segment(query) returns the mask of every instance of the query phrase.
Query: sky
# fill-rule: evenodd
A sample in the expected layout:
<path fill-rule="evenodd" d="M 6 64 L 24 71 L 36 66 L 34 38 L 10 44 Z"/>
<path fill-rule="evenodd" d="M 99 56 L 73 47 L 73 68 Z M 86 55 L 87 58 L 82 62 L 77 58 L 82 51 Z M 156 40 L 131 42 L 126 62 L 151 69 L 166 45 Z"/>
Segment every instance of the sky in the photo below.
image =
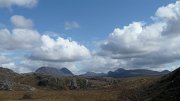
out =
<path fill-rule="evenodd" d="M 106 72 L 120 68 L 129 69 L 147 69 L 160 71 L 165 69 L 169 70 L 173 70 L 179 66 L 180 62 L 180 41 L 180 1 L 174 0 L 98 0 L 55 0 L 51 1 L 47 0 L 0 0 L 0 66 L 8 68 L 20 73 L 31 72 L 42 66 L 48 66 L 58 68 L 66 67 L 76 74 L 78 74 L 90 71 L 95 72 Z"/>

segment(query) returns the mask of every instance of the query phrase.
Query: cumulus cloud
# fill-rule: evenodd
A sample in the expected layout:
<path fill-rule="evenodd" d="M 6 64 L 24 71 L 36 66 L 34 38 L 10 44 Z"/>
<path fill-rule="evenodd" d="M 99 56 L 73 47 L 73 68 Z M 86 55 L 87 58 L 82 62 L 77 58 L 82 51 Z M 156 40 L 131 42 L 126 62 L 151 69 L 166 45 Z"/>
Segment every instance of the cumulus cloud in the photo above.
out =
<path fill-rule="evenodd" d="M 67 21 L 68 22 L 65 22 L 64 26 L 66 31 L 67 30 L 76 29 L 80 28 L 80 26 L 78 22 L 74 21 L 71 22 Z"/>
<path fill-rule="evenodd" d="M 40 33 L 36 30 L 32 28 L 33 24 L 31 19 L 24 18 L 24 17 L 19 15 L 17 16 L 18 15 L 11 17 L 11 19 L 10 19 L 15 26 L 16 27 L 11 30 L 4 28 L 0 29 L 0 53 L 7 52 L 8 52 L 12 53 L 16 55 L 6 54 L 4 55 L 8 55 L 8 57 L 4 56 L 3 54 L 0 54 L 0 63 L 2 67 L 5 67 L 21 73 L 24 72 L 29 72 L 33 71 L 42 66 L 60 67 L 58 68 L 67 67 L 73 71 L 77 71 L 77 67 L 75 66 L 75 62 L 78 61 L 92 57 L 90 52 L 85 46 L 78 43 L 77 42 L 70 39 L 65 39 L 61 37 L 58 36 L 54 37 L 50 37 L 50 35 L 45 35 L 41 33 Z M 20 53 L 24 52 L 21 56 L 18 52 L 19 50 L 20 51 Z M 17 59 L 17 57 L 13 57 L 19 55 Z M 16 63 L 16 62 L 18 58 L 18 63 Z M 12 59 L 8 58 L 9 57 L 13 58 Z"/>
<path fill-rule="evenodd" d="M 12 32 L 7 29 L 1 29 L 0 32 L 0 46 L 1 44 L 0 49 L 3 50 L 10 50 L 25 49 L 31 49 L 38 46 L 35 45 L 38 45 L 40 37 L 40 35 L 36 30 L 24 29 L 13 29 Z"/>
<path fill-rule="evenodd" d="M 143 22 L 135 22 L 135 21 L 128 25 L 121 28 L 115 28 L 108 38 L 100 44 L 100 50 L 96 54 L 92 54 L 85 46 L 80 44 L 77 42 L 70 39 L 65 39 L 61 37 L 57 36 L 53 38 L 48 35 L 44 35 L 33 29 L 33 23 L 31 20 L 21 16 L 13 18 L 14 16 L 10 19 L 15 26 L 15 29 L 9 30 L 6 28 L 0 28 L 0 51 L 5 50 L 11 51 L 20 50 L 28 50 L 28 56 L 22 58 L 17 65 L 15 61 L 1 55 L 0 56 L 0 61 L 1 65 L 10 68 L 19 72 L 26 72 L 33 71 L 39 67 L 43 66 L 62 67 L 69 67 L 69 69 L 76 73 L 83 72 L 91 71 L 100 72 L 105 72 L 119 68 L 143 68 L 150 69 L 159 68 L 159 70 L 166 65 L 173 64 L 177 64 L 180 58 L 180 8 L 180 1 L 175 1 L 177 2 L 159 8 L 153 17 L 154 18 L 153 23 L 149 24 Z M 65 22 L 65 29 L 68 30 L 76 28 L 81 28 L 77 22 Z M 171 69 L 176 68 L 171 65 Z M 0 5 L 2 5 L 1 2 L 0 0 Z"/>
<path fill-rule="evenodd" d="M 33 51 L 31 58 L 34 59 L 47 61 L 64 62 L 68 62 L 80 60 L 85 58 L 90 57 L 90 53 L 88 49 L 85 46 L 81 45 L 74 41 L 72 41 L 68 39 L 66 39 L 59 37 L 55 40 L 51 38 L 47 35 L 43 35 L 41 38 L 42 43 L 40 48 L 37 49 Z"/>
<path fill-rule="evenodd" d="M 123 58 L 133 57 L 145 54 L 158 50 L 159 46 L 160 43 L 157 43 L 155 42 L 160 40 L 160 32 L 162 32 L 163 28 L 163 24 L 159 23 L 147 26 L 145 26 L 140 22 L 133 22 L 133 23 L 129 25 L 124 27 L 123 29 L 117 28 L 111 33 L 109 37 L 101 46 L 102 49 L 106 51 L 103 53 L 112 55 L 113 58 Z"/>
<path fill-rule="evenodd" d="M 57 39 L 54 39 L 52 38 L 48 35 L 43 35 L 41 34 L 37 31 L 33 29 L 30 29 L 28 28 L 32 26 L 32 21 L 29 19 L 24 18 L 23 16 L 16 15 L 12 17 L 11 20 L 15 26 L 19 28 L 15 28 L 11 30 L 13 31 L 11 31 L 7 29 L 0 29 L 0 45 L 1 43 L 0 49 L 3 50 L 27 50 L 32 54 L 30 58 L 32 59 L 39 60 L 47 61 L 66 62 L 75 61 L 80 60 L 85 58 L 90 57 L 90 53 L 88 49 L 84 46 L 79 44 L 75 41 L 73 41 L 69 39 L 65 39 L 61 37 L 57 37 Z"/>
<path fill-rule="evenodd" d="M 18 28 L 32 28 L 33 26 L 34 25 L 32 20 L 30 19 L 25 18 L 24 16 L 19 15 L 15 15 L 11 17 L 11 21 L 14 26 Z"/>
<path fill-rule="evenodd" d="M 98 56 L 94 54 L 91 58 L 81 61 L 77 62 L 76 65 L 78 72 L 85 72 L 83 73 L 91 71 L 94 72 L 107 72 L 111 70 L 114 70 L 118 68 L 123 65 L 124 65 L 124 61 L 120 61 L 115 59 L 112 59 L 108 57 L 104 57 Z"/>
<path fill-rule="evenodd" d="M 109 35 L 108 39 L 103 42 L 100 46 L 101 48 L 101 52 L 100 50 L 99 55 L 110 57 L 113 59 L 122 59 L 126 61 L 129 67 L 141 68 L 141 67 L 145 68 L 152 67 L 159 67 L 166 64 L 175 62 L 179 60 L 180 58 L 180 49 L 179 51 L 180 45 L 180 1 L 175 2 L 177 3 L 167 5 L 167 6 L 160 7 L 155 14 L 154 18 L 155 18 L 154 22 L 151 24 L 144 24 L 141 22 L 134 22 L 122 28 L 117 28 Z"/>
<path fill-rule="evenodd" d="M 7 8 L 14 6 L 28 7 L 29 8 L 34 7 L 38 2 L 38 0 L 0 0 L 0 7 L 9 7 Z"/>
<path fill-rule="evenodd" d="M 25 49 L 29 50 L 34 48 L 38 46 L 40 43 L 40 38 L 41 36 L 39 32 L 33 29 L 28 29 L 33 26 L 33 24 L 31 20 L 29 19 L 24 18 L 23 16 L 16 15 L 12 17 L 11 18 L 12 23 L 15 25 L 15 28 L 11 30 L 10 30 L 6 28 L 4 28 L 0 29 L 0 50 L 12 50 Z"/>

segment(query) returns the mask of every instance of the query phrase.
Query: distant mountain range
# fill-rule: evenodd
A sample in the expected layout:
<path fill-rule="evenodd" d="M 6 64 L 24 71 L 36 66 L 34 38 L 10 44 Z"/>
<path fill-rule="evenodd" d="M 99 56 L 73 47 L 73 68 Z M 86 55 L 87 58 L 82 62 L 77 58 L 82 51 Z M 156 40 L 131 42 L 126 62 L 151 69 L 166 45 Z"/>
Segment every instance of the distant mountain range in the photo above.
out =
<path fill-rule="evenodd" d="M 165 70 L 161 72 L 149 70 L 143 69 L 128 70 L 127 70 L 120 68 L 114 71 L 109 71 L 107 74 L 108 77 L 120 78 L 124 77 L 128 77 L 143 76 L 151 76 L 164 75 L 170 73 L 170 71 L 166 70 Z"/>
<path fill-rule="evenodd" d="M 89 77 L 100 77 L 108 75 L 104 73 L 100 73 L 90 72 L 86 72 L 85 74 L 81 74 L 80 76 Z"/>
<path fill-rule="evenodd" d="M 38 68 L 35 72 L 35 73 L 47 75 L 58 76 L 73 76 L 74 74 L 69 70 L 67 68 L 63 68 L 59 69 L 51 67 L 42 67 Z"/>
<path fill-rule="evenodd" d="M 128 70 L 127 70 L 120 68 L 114 71 L 110 71 L 107 73 L 102 73 L 88 72 L 84 74 L 83 74 L 79 76 L 92 77 L 107 77 L 122 78 L 129 77 L 144 76 L 156 76 L 160 75 L 158 76 L 164 75 L 169 73 L 171 71 L 165 70 L 161 72 L 149 70 L 143 69 Z"/>

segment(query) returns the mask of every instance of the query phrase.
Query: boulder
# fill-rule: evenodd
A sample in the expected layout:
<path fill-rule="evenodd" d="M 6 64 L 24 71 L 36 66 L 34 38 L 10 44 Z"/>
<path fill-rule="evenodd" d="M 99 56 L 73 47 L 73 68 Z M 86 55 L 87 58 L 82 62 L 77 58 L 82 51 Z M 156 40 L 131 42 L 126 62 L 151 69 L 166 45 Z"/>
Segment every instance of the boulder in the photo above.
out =
<path fill-rule="evenodd" d="M 68 86 L 70 90 L 77 89 L 78 87 L 77 82 L 75 78 L 74 77 L 71 81 L 70 79 Z"/>

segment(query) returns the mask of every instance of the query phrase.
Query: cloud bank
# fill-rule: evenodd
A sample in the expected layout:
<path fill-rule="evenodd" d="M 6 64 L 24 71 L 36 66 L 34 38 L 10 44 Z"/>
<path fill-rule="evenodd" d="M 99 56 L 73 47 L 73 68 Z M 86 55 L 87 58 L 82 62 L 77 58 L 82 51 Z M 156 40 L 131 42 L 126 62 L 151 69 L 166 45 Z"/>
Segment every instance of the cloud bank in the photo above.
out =
<path fill-rule="evenodd" d="M 153 18 L 154 20 L 152 24 L 145 24 L 141 22 L 134 22 L 122 28 L 115 28 L 113 32 L 109 35 L 108 39 L 103 43 L 100 45 L 101 49 L 99 53 L 99 55 L 110 57 L 113 59 L 122 59 L 123 61 L 127 61 L 128 66 L 132 68 L 157 68 L 162 66 L 163 65 L 174 62 L 178 61 L 180 58 L 180 49 L 179 51 L 180 45 L 180 3 L 178 0 L 176 3 L 161 7 L 157 10 L 154 17 Z"/>

